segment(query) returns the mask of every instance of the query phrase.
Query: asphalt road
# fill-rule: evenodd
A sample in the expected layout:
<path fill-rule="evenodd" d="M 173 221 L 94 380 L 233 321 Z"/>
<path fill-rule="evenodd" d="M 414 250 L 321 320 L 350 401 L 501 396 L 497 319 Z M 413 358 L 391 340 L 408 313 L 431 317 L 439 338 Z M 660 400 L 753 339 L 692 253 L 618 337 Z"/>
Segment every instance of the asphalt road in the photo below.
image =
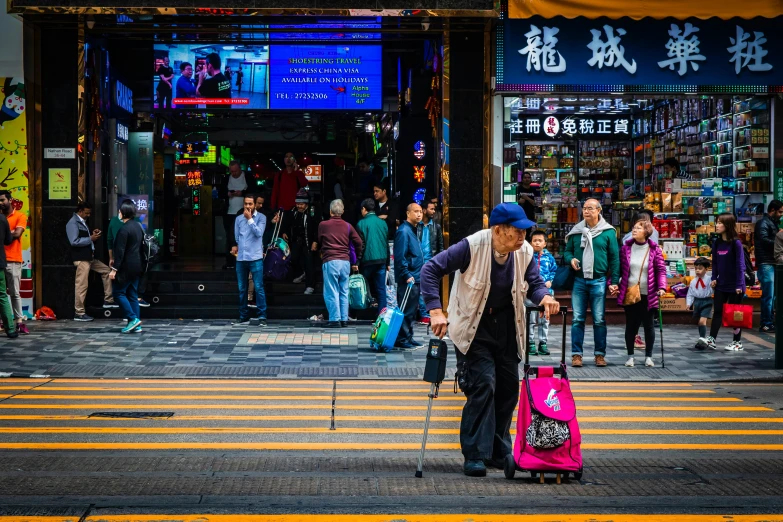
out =
<path fill-rule="evenodd" d="M 429 520 L 438 522 L 516 520 L 511 513 L 543 515 L 525 521 L 632 520 L 726 521 L 726 515 L 748 515 L 735 521 L 783 520 L 783 471 L 783 384 L 637 383 L 574 383 L 585 466 L 583 477 L 556 484 L 554 474 L 542 485 L 520 472 L 512 482 L 495 470 L 485 478 L 467 478 L 461 472 L 458 429 L 463 397 L 452 393 L 451 383 L 445 383 L 434 406 L 423 479 L 414 478 L 429 387 L 418 381 L 246 380 L 149 380 L 1 379 L 0 394 L 0 522 L 15 520 L 106 520 L 317 521 L 315 514 L 340 514 L 320 521 Z"/>

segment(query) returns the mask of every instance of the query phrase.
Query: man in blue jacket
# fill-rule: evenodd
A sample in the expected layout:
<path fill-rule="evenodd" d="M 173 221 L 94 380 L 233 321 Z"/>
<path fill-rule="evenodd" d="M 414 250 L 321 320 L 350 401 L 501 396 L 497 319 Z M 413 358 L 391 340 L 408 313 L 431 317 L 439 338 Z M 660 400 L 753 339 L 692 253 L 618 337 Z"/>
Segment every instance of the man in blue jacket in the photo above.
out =
<path fill-rule="evenodd" d="M 395 346 L 406 350 L 423 345 L 414 340 L 412 326 L 418 306 L 420 291 L 419 287 L 421 270 L 424 264 L 424 257 L 417 233 L 417 227 L 422 219 L 422 207 L 415 203 L 411 203 L 407 208 L 406 221 L 399 226 L 395 234 L 394 247 L 394 269 L 397 280 L 397 301 L 401 304 L 409 285 L 412 285 L 405 307 L 400 310 L 405 315 Z"/>

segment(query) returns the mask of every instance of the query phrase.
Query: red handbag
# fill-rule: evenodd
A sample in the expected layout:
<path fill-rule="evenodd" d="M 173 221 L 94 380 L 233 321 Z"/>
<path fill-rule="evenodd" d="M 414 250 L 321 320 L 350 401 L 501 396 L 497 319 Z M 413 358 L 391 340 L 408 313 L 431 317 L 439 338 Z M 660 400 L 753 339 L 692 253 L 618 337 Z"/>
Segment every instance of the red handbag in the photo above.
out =
<path fill-rule="evenodd" d="M 722 326 L 734 328 L 753 328 L 753 309 L 751 305 L 731 304 L 726 303 L 723 307 Z"/>

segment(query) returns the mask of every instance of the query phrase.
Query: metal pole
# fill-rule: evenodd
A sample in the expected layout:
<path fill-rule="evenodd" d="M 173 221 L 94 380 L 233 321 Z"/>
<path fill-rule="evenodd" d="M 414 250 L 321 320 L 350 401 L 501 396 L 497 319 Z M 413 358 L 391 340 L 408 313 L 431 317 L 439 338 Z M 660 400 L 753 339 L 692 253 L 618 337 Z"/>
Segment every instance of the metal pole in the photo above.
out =
<path fill-rule="evenodd" d="M 775 268 L 775 281 L 776 303 L 776 332 L 783 332 L 783 264 L 777 264 Z M 775 335 L 775 369 L 783 369 L 783 335 Z"/>
<path fill-rule="evenodd" d="M 433 400 L 437 395 L 439 384 L 432 383 L 429 395 L 428 405 L 425 422 L 422 444 L 419 457 L 417 470 L 415 474 L 415 478 L 422 478 L 423 474 L 423 462 L 426 444 L 428 435 L 428 431 L 431 415 Z"/>

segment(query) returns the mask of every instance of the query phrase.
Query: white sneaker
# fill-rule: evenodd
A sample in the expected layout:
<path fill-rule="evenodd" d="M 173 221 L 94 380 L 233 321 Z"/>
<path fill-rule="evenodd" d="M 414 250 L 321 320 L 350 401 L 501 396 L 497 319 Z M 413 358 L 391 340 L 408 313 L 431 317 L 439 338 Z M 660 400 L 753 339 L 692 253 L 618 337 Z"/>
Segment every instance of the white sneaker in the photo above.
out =
<path fill-rule="evenodd" d="M 732 341 L 731 343 L 724 348 L 724 350 L 729 351 L 743 351 L 743 346 L 741 341 Z"/>
<path fill-rule="evenodd" d="M 298 284 L 302 283 L 305 279 L 306 278 L 306 274 L 303 274 L 293 280 L 293 283 Z"/>
<path fill-rule="evenodd" d="M 709 336 L 705 338 L 704 337 L 699 339 L 697 343 L 697 346 L 701 346 L 705 348 L 709 348 L 715 350 L 716 348 L 715 340 L 713 337 Z"/>
<path fill-rule="evenodd" d="M 633 357 L 629 357 L 625 364 L 626 367 L 634 367 L 635 362 Z"/>
<path fill-rule="evenodd" d="M 645 366 L 648 367 L 654 367 L 654 363 L 652 358 L 651 357 L 647 357 L 645 360 Z"/>
<path fill-rule="evenodd" d="M 309 287 L 304 291 L 304 295 L 312 295 L 314 292 L 314 288 L 310 287 Z"/>

